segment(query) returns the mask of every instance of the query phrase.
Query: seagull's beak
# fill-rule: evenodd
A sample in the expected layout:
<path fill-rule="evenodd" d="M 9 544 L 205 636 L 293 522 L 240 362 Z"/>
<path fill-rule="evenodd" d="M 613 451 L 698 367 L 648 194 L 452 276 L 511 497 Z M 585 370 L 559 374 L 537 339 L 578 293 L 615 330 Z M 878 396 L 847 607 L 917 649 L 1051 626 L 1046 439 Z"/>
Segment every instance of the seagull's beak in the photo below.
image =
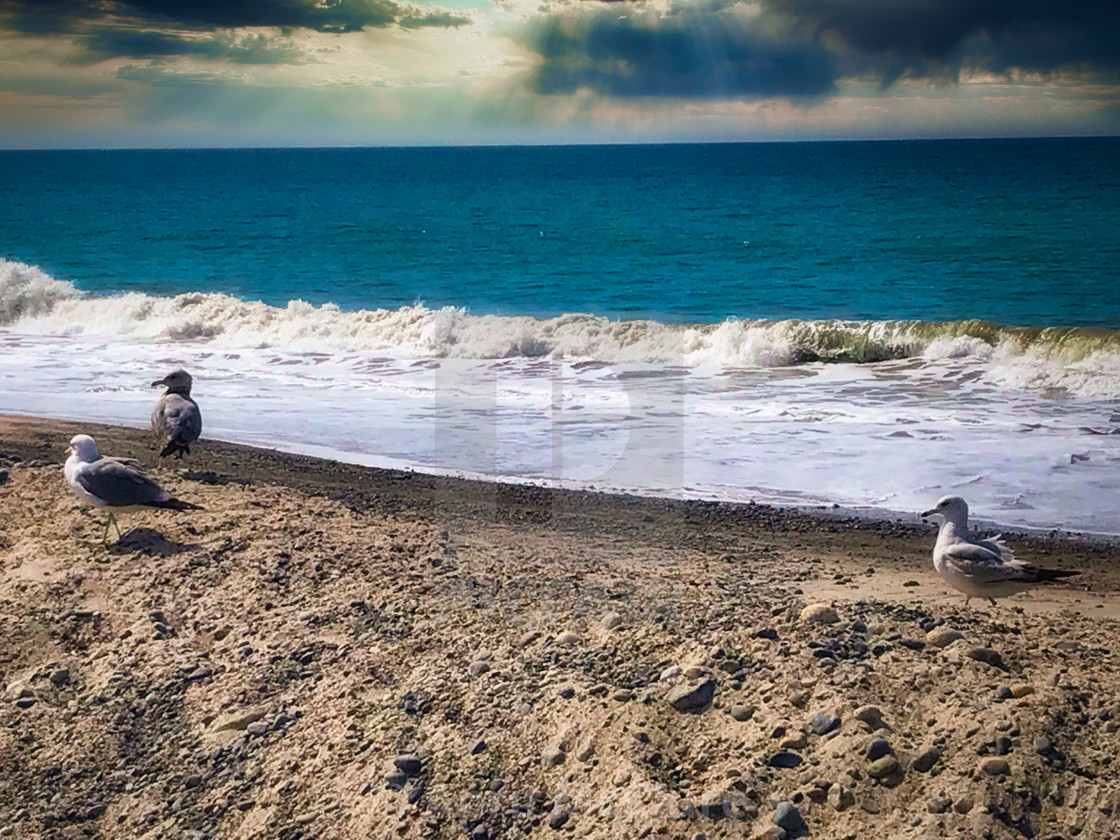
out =
<path fill-rule="evenodd" d="M 164 386 L 166 383 L 165 379 L 161 379 L 151 383 L 151 387 L 157 387 Z"/>
<path fill-rule="evenodd" d="M 922 513 L 921 516 L 924 518 L 937 514 L 939 512 L 935 509 L 931 509 Z"/>
<path fill-rule="evenodd" d="M 69 455 L 73 454 L 73 448 L 69 446 L 65 449 L 65 454 L 69 456 Z"/>

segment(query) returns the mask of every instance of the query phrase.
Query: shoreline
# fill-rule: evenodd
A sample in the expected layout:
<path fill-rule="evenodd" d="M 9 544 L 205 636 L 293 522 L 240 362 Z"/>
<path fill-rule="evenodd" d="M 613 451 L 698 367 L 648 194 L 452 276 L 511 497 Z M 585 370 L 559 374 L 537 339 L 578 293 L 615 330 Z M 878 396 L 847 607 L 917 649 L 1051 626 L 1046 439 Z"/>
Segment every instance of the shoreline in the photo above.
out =
<path fill-rule="evenodd" d="M 219 438 L 203 438 L 203 444 L 228 448 L 230 452 L 242 449 L 256 453 L 301 459 L 304 471 L 317 463 L 393 476 L 394 483 L 412 476 L 431 480 L 452 493 L 456 487 L 472 488 L 472 493 L 484 493 L 483 487 L 507 487 L 564 497 L 585 496 L 589 499 L 602 499 L 607 506 L 614 500 L 626 500 L 639 505 L 643 501 L 671 506 L 707 508 L 714 505 L 726 508 L 763 509 L 773 514 L 813 517 L 828 521 L 861 522 L 872 528 L 887 526 L 912 528 L 918 533 L 937 533 L 937 521 L 923 519 L 915 512 L 865 506 L 846 506 L 825 501 L 806 505 L 782 504 L 769 501 L 737 501 L 709 497 L 631 492 L 624 490 L 559 486 L 546 479 L 519 479 L 507 476 L 492 477 L 448 469 L 429 470 L 367 463 L 385 459 L 354 452 L 355 460 L 346 460 L 346 453 L 313 445 L 298 445 L 292 449 L 274 448 Z M 1120 547 L 1120 533 L 1082 531 L 1007 524 L 982 516 L 973 516 L 971 520 L 977 533 L 997 533 L 1024 538 L 1072 541 Z M 140 425 L 92 423 L 83 420 L 41 415 L 0 412 L 0 426 L 36 420 L 45 429 L 55 425 L 76 434 L 87 429 L 113 430 L 132 452 L 147 445 L 148 430 Z M 280 474 L 272 471 L 275 480 L 283 480 Z M 37 457 L 50 457 L 41 450 Z"/>

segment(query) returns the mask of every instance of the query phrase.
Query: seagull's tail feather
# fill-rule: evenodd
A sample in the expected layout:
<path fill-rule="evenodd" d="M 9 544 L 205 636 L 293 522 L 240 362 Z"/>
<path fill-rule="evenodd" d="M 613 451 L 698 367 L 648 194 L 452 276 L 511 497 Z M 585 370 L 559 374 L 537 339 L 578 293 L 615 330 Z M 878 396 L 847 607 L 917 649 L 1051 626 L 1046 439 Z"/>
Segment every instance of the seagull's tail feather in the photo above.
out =
<path fill-rule="evenodd" d="M 170 440 L 163 448 L 160 452 L 160 458 L 179 453 L 184 453 L 189 454 L 189 444 L 184 444 L 176 440 Z"/>
<path fill-rule="evenodd" d="M 1043 583 L 1079 575 L 1081 573 L 1076 570 L 1052 569 L 1046 568 L 1030 567 L 1029 572 L 1033 582 Z"/>
<path fill-rule="evenodd" d="M 150 507 L 180 511 L 189 510 L 205 510 L 202 506 L 174 498 L 170 498 L 160 501 L 154 501 L 147 504 Z"/>

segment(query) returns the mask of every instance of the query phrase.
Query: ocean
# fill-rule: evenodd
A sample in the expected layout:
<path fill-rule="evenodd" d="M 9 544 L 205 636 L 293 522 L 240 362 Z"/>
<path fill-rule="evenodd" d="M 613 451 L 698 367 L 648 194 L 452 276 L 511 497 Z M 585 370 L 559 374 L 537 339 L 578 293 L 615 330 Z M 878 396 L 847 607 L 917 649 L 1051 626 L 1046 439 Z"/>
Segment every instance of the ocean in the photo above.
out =
<path fill-rule="evenodd" d="M 379 466 L 607 491 L 845 509 L 864 516 L 912 516 L 949 492 L 964 496 L 980 520 L 1007 527 L 1120 535 L 1120 138 L 644 146 L 95 151 L 0 151 L 0 411 L 144 426 L 156 395 L 148 384 L 180 364 L 193 373 L 207 436 Z"/>

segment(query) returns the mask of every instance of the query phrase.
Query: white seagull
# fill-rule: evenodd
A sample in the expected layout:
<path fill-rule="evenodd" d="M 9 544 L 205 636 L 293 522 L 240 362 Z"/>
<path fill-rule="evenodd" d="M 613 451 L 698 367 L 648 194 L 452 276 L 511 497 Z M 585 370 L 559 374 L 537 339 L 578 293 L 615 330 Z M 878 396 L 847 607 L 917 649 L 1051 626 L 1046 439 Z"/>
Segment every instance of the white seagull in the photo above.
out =
<path fill-rule="evenodd" d="M 160 458 L 174 454 L 181 459 L 184 453 L 190 455 L 190 444 L 197 440 L 201 434 L 202 424 L 200 409 L 190 394 L 193 382 L 191 375 L 183 369 L 177 369 L 163 378 L 152 383 L 152 387 L 163 386 L 167 389 L 151 414 L 151 427 L 159 437 L 162 448 Z"/>
<path fill-rule="evenodd" d="M 1008 597 L 1037 585 L 1079 574 L 1079 571 L 1040 568 L 1016 559 L 1011 549 L 1003 543 L 1000 534 L 988 540 L 977 540 L 970 535 L 968 527 L 968 505 L 961 497 L 947 496 L 939 500 L 934 508 L 923 513 L 923 517 L 939 515 L 944 518 L 933 551 L 933 561 L 936 571 L 946 582 L 966 595 L 966 606 L 972 597 L 985 597 L 994 605 L 997 598 Z"/>
<path fill-rule="evenodd" d="M 94 438 L 81 434 L 72 438 L 64 471 L 67 483 L 77 497 L 88 504 L 109 508 L 109 517 L 106 523 L 102 541 L 107 541 L 110 523 L 116 527 L 119 539 L 121 534 L 113 509 L 121 511 L 149 508 L 178 510 L 202 510 L 199 506 L 173 498 L 154 481 L 146 475 L 135 460 L 106 457 L 99 455 Z"/>

